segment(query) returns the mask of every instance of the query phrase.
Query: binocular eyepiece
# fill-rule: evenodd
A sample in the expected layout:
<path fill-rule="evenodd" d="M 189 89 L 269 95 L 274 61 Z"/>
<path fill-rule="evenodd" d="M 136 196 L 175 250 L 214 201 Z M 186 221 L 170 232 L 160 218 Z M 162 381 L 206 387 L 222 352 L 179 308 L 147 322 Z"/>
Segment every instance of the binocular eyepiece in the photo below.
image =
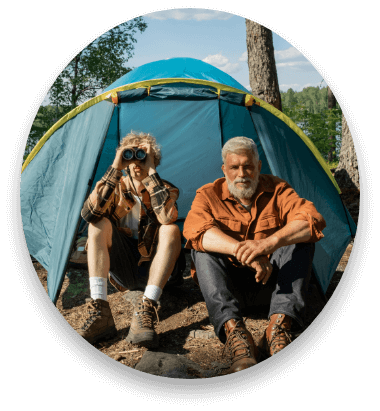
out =
<path fill-rule="evenodd" d="M 146 159 L 146 152 L 142 149 L 137 147 L 134 147 L 124 150 L 123 154 L 123 158 L 128 161 L 132 160 L 134 157 L 136 160 L 143 161 Z"/>

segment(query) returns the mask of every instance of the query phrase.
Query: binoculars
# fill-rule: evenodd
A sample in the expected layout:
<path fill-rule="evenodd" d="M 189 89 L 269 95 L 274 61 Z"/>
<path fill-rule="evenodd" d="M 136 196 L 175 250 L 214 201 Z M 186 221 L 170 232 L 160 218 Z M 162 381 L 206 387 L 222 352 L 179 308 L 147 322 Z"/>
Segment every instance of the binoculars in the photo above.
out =
<path fill-rule="evenodd" d="M 123 158 L 128 161 L 132 160 L 134 157 L 136 160 L 143 161 L 146 159 L 146 152 L 142 149 L 137 147 L 134 147 L 124 150 L 123 154 Z"/>

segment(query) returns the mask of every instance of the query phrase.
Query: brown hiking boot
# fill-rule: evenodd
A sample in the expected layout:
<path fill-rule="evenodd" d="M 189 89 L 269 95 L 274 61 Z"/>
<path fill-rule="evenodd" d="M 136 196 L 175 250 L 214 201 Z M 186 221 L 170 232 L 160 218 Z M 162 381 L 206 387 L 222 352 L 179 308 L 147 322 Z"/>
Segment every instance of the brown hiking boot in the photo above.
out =
<path fill-rule="evenodd" d="M 84 324 L 77 332 L 85 339 L 92 344 L 102 338 L 109 338 L 116 335 L 117 332 L 112 314 L 108 301 L 100 299 L 92 300 L 87 304 L 86 310 L 87 310 Z"/>
<path fill-rule="evenodd" d="M 242 320 L 231 319 L 224 324 L 227 340 L 224 348 L 223 355 L 227 352 L 232 361 L 232 363 L 227 373 L 229 374 L 240 371 L 253 366 L 257 364 L 258 351 L 251 334 L 246 328 Z"/>
<path fill-rule="evenodd" d="M 156 348 L 158 345 L 158 337 L 154 328 L 154 319 L 158 320 L 157 303 L 142 295 L 138 299 L 134 309 L 131 325 L 126 341 L 148 348 Z"/>
<path fill-rule="evenodd" d="M 286 315 L 282 314 L 273 314 L 270 318 L 270 322 L 259 343 L 259 349 L 264 352 L 267 356 L 272 356 L 277 353 L 290 344 L 292 340 L 290 332 L 292 320 L 292 318 Z"/>

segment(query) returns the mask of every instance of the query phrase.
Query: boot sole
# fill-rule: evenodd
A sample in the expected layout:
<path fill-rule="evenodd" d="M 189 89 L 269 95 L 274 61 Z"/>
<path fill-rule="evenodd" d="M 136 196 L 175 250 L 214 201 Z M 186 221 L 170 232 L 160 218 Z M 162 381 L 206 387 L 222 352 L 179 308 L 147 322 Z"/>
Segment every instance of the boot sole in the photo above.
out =
<path fill-rule="evenodd" d="M 159 344 L 158 340 L 158 336 L 155 332 L 150 332 L 135 334 L 130 330 L 127 337 L 124 339 L 128 342 L 139 345 L 146 348 L 157 348 Z"/>
<path fill-rule="evenodd" d="M 93 344 L 102 339 L 109 339 L 117 335 L 117 331 L 115 327 L 113 327 L 113 328 L 95 336 L 87 339 L 85 340 L 91 344 Z"/>

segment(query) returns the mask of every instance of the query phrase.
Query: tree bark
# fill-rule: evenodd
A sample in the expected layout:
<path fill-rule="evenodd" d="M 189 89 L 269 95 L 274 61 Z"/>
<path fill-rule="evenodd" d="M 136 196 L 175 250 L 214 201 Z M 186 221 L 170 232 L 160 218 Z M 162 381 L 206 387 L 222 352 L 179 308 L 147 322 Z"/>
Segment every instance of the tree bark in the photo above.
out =
<path fill-rule="evenodd" d="M 354 145 L 353 139 L 346 120 L 344 115 L 342 112 L 342 142 L 341 146 L 339 163 L 337 168 L 335 172 L 335 178 L 337 182 L 341 189 L 346 188 L 350 189 L 353 188 L 360 190 L 359 174 L 357 158 Z"/>
<path fill-rule="evenodd" d="M 248 59 L 249 75 L 250 84 L 253 95 L 263 100 L 277 108 L 278 110 L 282 111 L 281 97 L 278 82 L 277 72 L 275 62 L 272 31 L 250 20 L 246 19 L 246 35 Z"/>

